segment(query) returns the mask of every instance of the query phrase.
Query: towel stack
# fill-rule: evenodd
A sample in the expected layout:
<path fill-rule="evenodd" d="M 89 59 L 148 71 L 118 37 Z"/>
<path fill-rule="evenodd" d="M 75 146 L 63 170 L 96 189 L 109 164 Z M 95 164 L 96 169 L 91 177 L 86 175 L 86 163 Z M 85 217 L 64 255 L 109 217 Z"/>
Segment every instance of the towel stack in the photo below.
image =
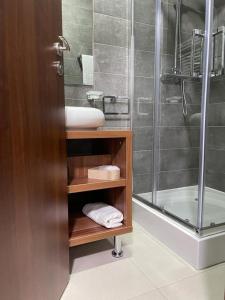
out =
<path fill-rule="evenodd" d="M 98 203 L 92 203 L 86 204 L 83 208 L 83 213 L 97 223 L 107 228 L 114 228 L 122 226 L 123 216 L 123 214 L 117 209 L 112 206 L 106 204 L 101 202 L 96 202 Z"/>

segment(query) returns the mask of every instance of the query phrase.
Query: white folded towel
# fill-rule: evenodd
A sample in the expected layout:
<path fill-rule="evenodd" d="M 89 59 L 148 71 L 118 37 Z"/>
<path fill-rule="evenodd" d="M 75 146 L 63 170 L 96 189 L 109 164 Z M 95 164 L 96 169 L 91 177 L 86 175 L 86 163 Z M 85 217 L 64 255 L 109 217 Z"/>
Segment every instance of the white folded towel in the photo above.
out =
<path fill-rule="evenodd" d="M 85 205 L 82 210 L 84 214 L 90 218 L 97 223 L 107 228 L 114 228 L 122 226 L 123 216 L 123 214 L 117 209 L 112 206 L 106 204 L 104 203 L 99 202 L 95 203 L 90 203 Z"/>

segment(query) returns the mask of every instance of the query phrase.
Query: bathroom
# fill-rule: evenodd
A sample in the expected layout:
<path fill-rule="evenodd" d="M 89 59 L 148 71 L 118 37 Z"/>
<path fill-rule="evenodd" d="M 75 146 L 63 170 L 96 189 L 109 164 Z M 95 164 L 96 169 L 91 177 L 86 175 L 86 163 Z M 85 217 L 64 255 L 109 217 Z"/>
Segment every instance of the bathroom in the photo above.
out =
<path fill-rule="evenodd" d="M 0 236 L 3 244 L 0 253 L 1 279 L 0 283 L 1 299 L 8 300 L 111 300 L 142 300 L 184 299 L 225 300 L 225 99 L 223 95 L 225 75 L 225 5 L 223 0 L 38 0 L 2 0 L 0 4 L 2 46 L 0 52 L 0 122 L 1 136 L 0 151 L 1 186 Z"/>

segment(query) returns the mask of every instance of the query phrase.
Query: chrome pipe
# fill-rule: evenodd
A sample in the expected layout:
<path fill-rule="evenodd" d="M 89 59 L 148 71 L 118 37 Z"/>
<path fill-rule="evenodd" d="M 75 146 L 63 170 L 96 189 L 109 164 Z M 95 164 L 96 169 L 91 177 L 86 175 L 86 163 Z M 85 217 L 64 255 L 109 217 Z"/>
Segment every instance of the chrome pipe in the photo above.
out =
<path fill-rule="evenodd" d="M 213 28 L 214 1 L 215 0 L 207 0 L 206 3 L 206 15 L 205 32 L 204 37 L 205 39 L 203 57 L 203 74 L 202 78 L 203 82 L 202 87 L 201 112 L 200 150 L 199 174 L 198 197 L 198 206 L 197 225 L 197 229 L 199 233 L 203 226 L 204 203 L 205 185 L 205 168 L 206 158 L 207 128 L 207 106 L 209 98 L 211 73 L 212 55 Z"/>
<path fill-rule="evenodd" d="M 154 76 L 154 122 L 153 126 L 154 130 L 154 135 L 153 140 L 154 138 L 153 159 L 153 178 L 152 201 L 156 206 L 157 200 L 158 181 L 159 163 L 160 155 L 159 151 L 160 147 L 160 133 L 159 129 L 160 121 L 160 115 L 161 93 L 160 85 L 161 81 L 161 0 L 155 0 L 156 17 L 155 32 L 155 53 Z"/>
<path fill-rule="evenodd" d="M 176 10 L 176 23 L 175 40 L 175 45 L 174 62 L 174 74 L 181 73 L 180 65 L 178 68 L 178 56 L 180 56 L 180 61 L 181 59 L 181 54 L 179 49 L 181 44 L 180 45 L 181 41 L 180 35 L 181 35 L 180 29 L 181 7 L 181 0 L 177 0 L 177 2 L 175 6 Z"/>

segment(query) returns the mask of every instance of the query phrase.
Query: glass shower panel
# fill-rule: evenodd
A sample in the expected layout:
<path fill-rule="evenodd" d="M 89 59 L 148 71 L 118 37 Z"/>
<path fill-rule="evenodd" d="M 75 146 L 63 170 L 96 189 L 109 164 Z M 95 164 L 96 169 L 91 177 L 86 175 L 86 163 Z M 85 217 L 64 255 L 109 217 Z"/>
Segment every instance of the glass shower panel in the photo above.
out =
<path fill-rule="evenodd" d="M 210 83 L 210 94 L 207 109 L 208 118 L 206 140 L 206 153 L 205 176 L 205 193 L 203 209 L 203 220 L 202 224 L 203 228 L 213 228 L 225 223 L 225 95 L 224 91 L 225 83 L 225 77 L 224 62 L 225 56 L 224 52 L 225 44 L 225 5 L 224 1 L 216 0 L 214 8 L 213 35 L 214 40 L 213 41 L 214 48 L 212 73 Z"/>
<path fill-rule="evenodd" d="M 186 1 L 178 0 L 163 3 L 161 16 L 163 27 L 161 31 L 161 62 L 160 103 L 155 103 L 155 118 L 158 128 L 158 134 L 155 135 L 154 142 L 155 150 L 159 152 L 155 156 L 158 160 L 154 178 L 156 182 L 155 185 L 157 193 L 154 203 L 165 212 L 173 216 L 191 226 L 197 226 L 198 206 L 198 185 L 199 163 L 200 135 L 201 103 L 202 81 L 201 83 L 202 69 L 203 49 L 204 45 L 203 40 L 203 34 L 205 26 L 205 7 L 203 1 Z M 158 119 L 157 116 L 157 106 L 158 108 Z"/>
<path fill-rule="evenodd" d="M 134 135 L 134 152 L 133 156 L 134 160 L 134 194 L 138 196 L 145 195 L 150 203 L 151 202 L 152 180 L 152 175 L 153 135 L 153 108 L 154 86 L 154 56 L 155 40 L 154 36 L 155 28 L 155 0 L 133 0 L 133 16 L 134 38 L 135 42 L 134 57 L 134 94 L 132 114 L 132 124 Z"/>

